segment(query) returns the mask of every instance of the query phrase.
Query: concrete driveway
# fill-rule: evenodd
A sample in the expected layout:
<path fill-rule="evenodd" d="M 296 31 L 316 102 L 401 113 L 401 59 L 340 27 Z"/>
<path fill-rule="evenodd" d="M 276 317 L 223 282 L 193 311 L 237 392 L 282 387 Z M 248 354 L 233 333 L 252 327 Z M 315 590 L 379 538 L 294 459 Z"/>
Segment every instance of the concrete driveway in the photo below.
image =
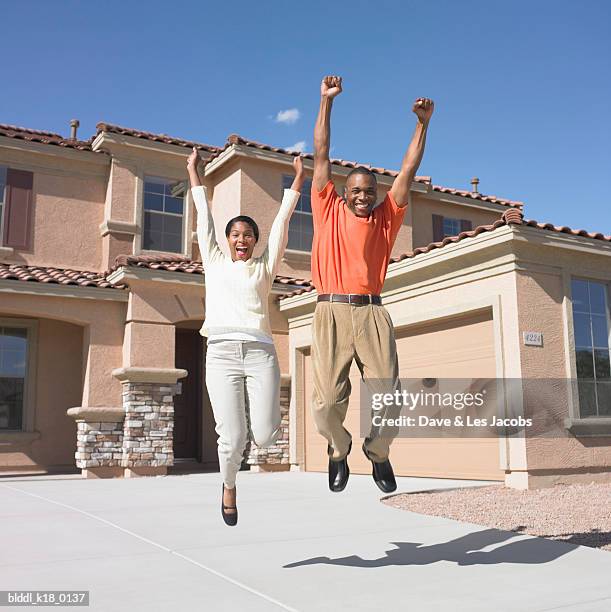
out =
<path fill-rule="evenodd" d="M 220 517 L 221 484 L 219 474 L 197 474 L 140 479 L 84 480 L 73 477 L 0 478 L 0 590 L 89 590 L 90 609 L 103 612 L 120 611 L 204 610 L 253 611 L 389 610 L 444 611 L 607 611 L 611 609 L 611 553 L 393 509 L 379 502 L 380 493 L 370 477 L 352 475 L 346 491 L 336 495 L 327 490 L 325 474 L 300 473 L 259 474 L 244 472 L 238 476 L 239 526 L 228 529 Z M 398 492 L 482 484 L 474 482 L 400 477 Z"/>

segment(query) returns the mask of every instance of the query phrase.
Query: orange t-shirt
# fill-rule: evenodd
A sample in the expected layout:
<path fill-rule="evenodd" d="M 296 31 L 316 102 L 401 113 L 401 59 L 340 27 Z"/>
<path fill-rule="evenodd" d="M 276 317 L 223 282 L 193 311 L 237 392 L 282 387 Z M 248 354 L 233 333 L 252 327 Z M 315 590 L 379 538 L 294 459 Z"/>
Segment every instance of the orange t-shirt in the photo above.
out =
<path fill-rule="evenodd" d="M 313 283 L 319 294 L 333 293 L 348 294 L 367 294 L 380 295 L 383 286 L 392 248 L 403 220 L 406 208 L 399 208 L 389 191 L 383 202 L 374 208 L 367 218 L 357 217 L 348 207 L 344 199 L 337 194 L 333 182 L 329 181 L 321 193 L 312 186 L 311 201 L 314 230 L 312 253 L 312 275 Z"/>

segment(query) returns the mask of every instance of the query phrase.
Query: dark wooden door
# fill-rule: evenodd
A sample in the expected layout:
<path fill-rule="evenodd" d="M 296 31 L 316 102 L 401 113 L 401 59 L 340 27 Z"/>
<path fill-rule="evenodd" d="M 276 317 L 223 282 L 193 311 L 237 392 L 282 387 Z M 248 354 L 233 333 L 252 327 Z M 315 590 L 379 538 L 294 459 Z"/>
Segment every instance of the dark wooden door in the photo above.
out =
<path fill-rule="evenodd" d="M 182 394 L 174 396 L 174 454 L 176 458 L 190 458 L 200 461 L 201 455 L 200 443 L 201 435 L 202 397 L 203 375 L 203 339 L 197 330 L 187 329 L 176 329 L 175 360 L 176 367 L 188 370 L 188 375 L 180 380 L 182 387 Z"/>
<path fill-rule="evenodd" d="M 213 413 L 205 382 L 205 369 L 206 345 L 203 341 L 203 349 L 200 354 L 203 360 L 202 377 L 202 383 L 201 387 L 203 396 L 202 409 L 202 443 L 201 462 L 210 470 L 219 470 L 218 455 L 218 443 L 217 445 L 218 436 L 215 430 L 215 422 Z"/>

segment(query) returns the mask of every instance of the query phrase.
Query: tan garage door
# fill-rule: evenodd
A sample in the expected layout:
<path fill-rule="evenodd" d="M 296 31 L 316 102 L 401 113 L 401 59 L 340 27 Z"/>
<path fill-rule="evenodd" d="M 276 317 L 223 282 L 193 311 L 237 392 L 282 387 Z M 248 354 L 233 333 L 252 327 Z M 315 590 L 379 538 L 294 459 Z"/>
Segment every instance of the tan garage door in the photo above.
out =
<path fill-rule="evenodd" d="M 449 319 L 443 322 L 416 326 L 397 334 L 400 376 L 404 378 L 434 377 L 461 378 L 492 378 L 496 377 L 492 320 L 489 312 Z M 456 478 L 502 480 L 504 474 L 499 467 L 499 440 L 494 438 L 478 439 L 421 439 L 396 438 L 391 448 L 391 458 L 396 475 Z M 304 362 L 305 397 L 305 425 L 304 430 L 305 468 L 309 471 L 327 471 L 326 440 L 316 431 L 311 414 L 310 401 L 312 393 L 311 380 L 311 357 L 307 355 Z M 353 363 L 351 374 L 353 388 L 345 426 L 353 434 L 353 450 L 348 460 L 352 473 L 371 473 L 371 465 L 361 451 L 362 440 L 359 436 L 359 371 Z"/>

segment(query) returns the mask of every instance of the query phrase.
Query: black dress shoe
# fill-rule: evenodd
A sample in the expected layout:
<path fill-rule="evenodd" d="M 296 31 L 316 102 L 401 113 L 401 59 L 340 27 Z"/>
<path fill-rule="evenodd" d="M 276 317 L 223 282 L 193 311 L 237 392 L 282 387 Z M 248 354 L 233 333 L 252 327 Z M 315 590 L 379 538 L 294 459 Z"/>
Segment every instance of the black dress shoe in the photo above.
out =
<path fill-rule="evenodd" d="M 386 493 L 389 493 L 395 491 L 397 487 L 392 466 L 388 458 L 382 462 L 374 462 L 369 456 L 363 443 L 363 451 L 367 458 L 371 461 L 373 468 L 372 475 L 375 482 L 379 489 Z"/>
<path fill-rule="evenodd" d="M 349 470 L 347 456 L 338 461 L 331 460 L 332 448 L 328 445 L 329 462 L 328 475 L 329 489 L 334 492 L 340 492 L 344 490 L 347 484 L 350 472 Z M 350 454 L 351 446 L 351 442 L 347 453 Z"/>
<path fill-rule="evenodd" d="M 224 482 L 223 484 L 222 490 L 221 507 L 221 511 L 222 517 L 225 523 L 229 526 L 234 526 L 237 524 L 238 518 L 237 506 L 226 506 L 224 503 Z M 224 511 L 227 509 L 231 510 L 235 509 L 235 512 L 228 513 Z"/>

